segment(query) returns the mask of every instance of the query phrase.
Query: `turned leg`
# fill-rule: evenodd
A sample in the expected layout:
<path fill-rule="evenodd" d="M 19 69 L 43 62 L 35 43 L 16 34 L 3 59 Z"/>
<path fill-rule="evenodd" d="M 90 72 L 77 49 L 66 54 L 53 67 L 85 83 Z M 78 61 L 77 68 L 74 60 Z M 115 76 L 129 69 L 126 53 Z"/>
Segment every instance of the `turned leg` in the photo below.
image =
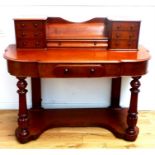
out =
<path fill-rule="evenodd" d="M 120 104 L 119 106 L 120 101 L 120 97 L 121 83 L 121 77 L 116 77 L 118 78 L 112 78 L 112 82 L 111 93 L 111 103 L 110 108 L 120 108 Z"/>
<path fill-rule="evenodd" d="M 29 136 L 28 125 L 28 113 L 26 101 L 26 96 L 27 90 L 25 89 L 27 85 L 27 82 L 25 81 L 25 77 L 17 77 L 19 81 L 18 80 L 17 85 L 18 89 L 17 92 L 19 95 L 19 106 L 18 121 L 18 127 L 16 131 L 16 135 L 18 140 L 22 143 L 26 142 L 27 140 L 28 134 Z"/>
<path fill-rule="evenodd" d="M 40 78 L 31 78 L 31 82 L 32 94 L 32 109 L 42 109 L 41 104 L 41 85 Z"/>
<path fill-rule="evenodd" d="M 131 141 L 135 140 L 138 134 L 138 128 L 136 126 L 138 118 L 137 113 L 137 108 L 138 98 L 138 94 L 140 90 L 138 89 L 140 86 L 140 80 L 139 82 L 140 76 L 137 77 L 132 77 L 133 79 L 130 84 L 131 84 L 131 90 L 130 88 L 131 93 L 130 106 L 128 112 L 127 121 L 128 127 L 126 131 L 126 137 L 125 137 L 126 139 Z"/>

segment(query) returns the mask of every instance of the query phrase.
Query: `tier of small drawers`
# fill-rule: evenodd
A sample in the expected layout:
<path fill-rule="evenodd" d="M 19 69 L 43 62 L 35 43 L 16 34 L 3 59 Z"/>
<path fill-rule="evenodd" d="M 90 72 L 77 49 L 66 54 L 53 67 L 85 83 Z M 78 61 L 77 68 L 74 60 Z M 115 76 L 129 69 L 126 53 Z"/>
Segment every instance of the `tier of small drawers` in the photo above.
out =
<path fill-rule="evenodd" d="M 15 20 L 16 37 L 16 43 L 18 48 L 44 48 L 45 46 L 45 27 L 44 20 Z"/>
<path fill-rule="evenodd" d="M 109 47 L 112 49 L 128 49 L 130 50 L 134 49 L 134 50 L 138 48 L 138 42 L 139 34 L 140 22 L 126 21 L 128 22 L 124 21 L 123 22 L 121 21 L 113 21 L 111 27 L 110 40 Z"/>

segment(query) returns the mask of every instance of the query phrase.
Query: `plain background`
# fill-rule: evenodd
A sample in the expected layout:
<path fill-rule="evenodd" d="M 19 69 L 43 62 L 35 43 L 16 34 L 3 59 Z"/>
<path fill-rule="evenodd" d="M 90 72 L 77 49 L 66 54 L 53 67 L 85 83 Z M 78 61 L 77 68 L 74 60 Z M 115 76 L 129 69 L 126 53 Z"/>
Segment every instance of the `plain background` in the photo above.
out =
<path fill-rule="evenodd" d="M 0 3 L 0 109 L 18 109 L 18 96 L 16 92 L 17 88 L 16 86 L 17 80 L 16 78 L 12 76 L 7 72 L 7 68 L 6 61 L 3 57 L 4 51 L 8 44 L 12 44 L 15 43 L 14 23 L 13 20 L 15 18 L 36 18 L 57 17 L 61 17 L 71 21 L 77 22 L 82 21 L 88 20 L 95 17 L 107 17 L 114 20 L 141 20 L 141 28 L 140 33 L 139 44 L 145 46 L 150 52 L 152 58 L 149 62 L 148 70 L 148 74 L 142 77 L 139 97 L 139 101 L 138 108 L 141 110 L 155 110 L 155 68 L 154 70 L 155 62 L 155 0 L 132 0 L 128 1 L 120 0 L 97 0 L 93 1 L 81 0 L 76 1 L 70 0 L 25 0 L 1 0 Z M 108 106 L 110 102 L 111 82 L 111 78 L 96 78 L 90 79 L 86 78 L 64 79 L 49 79 L 45 78 L 41 80 L 42 84 L 42 91 L 43 107 L 48 108 L 65 108 L 88 107 L 104 107 Z M 121 96 L 121 105 L 125 107 L 129 105 L 130 91 L 129 92 L 130 87 L 129 83 L 131 79 L 128 77 L 124 77 L 122 81 Z M 31 107 L 31 95 L 30 78 L 27 78 L 28 85 L 27 90 L 28 88 L 27 99 L 28 107 Z"/>

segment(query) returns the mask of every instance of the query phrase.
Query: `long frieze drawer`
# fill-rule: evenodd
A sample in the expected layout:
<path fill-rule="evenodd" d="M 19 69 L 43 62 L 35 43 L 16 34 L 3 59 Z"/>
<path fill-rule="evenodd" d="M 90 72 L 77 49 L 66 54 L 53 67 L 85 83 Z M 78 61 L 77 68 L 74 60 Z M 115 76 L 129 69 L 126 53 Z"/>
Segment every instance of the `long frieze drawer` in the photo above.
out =
<path fill-rule="evenodd" d="M 104 68 L 100 65 L 86 65 L 88 64 L 84 65 L 84 64 L 82 65 L 59 65 L 55 66 L 55 67 L 53 71 L 54 76 L 59 77 L 98 77 L 102 76 L 104 72 Z"/>
<path fill-rule="evenodd" d="M 138 48 L 137 45 L 137 40 L 112 40 L 111 43 L 110 48 L 113 49 L 137 49 Z"/>
<path fill-rule="evenodd" d="M 119 62 L 118 64 L 112 63 L 113 64 L 108 63 L 103 65 L 104 64 L 57 64 L 41 63 L 43 64 L 39 64 L 39 76 L 42 77 L 58 77 L 67 78 L 76 77 L 96 77 L 115 76 L 119 76 L 121 71 Z"/>
<path fill-rule="evenodd" d="M 138 33 L 135 31 L 130 32 L 128 31 L 113 31 L 112 34 L 112 39 L 137 39 L 138 37 Z"/>
<path fill-rule="evenodd" d="M 41 29 L 45 28 L 44 27 L 44 22 L 42 20 L 38 20 L 34 21 L 36 20 L 30 21 L 32 20 L 28 21 L 30 20 L 19 20 L 21 21 L 17 20 L 17 22 L 15 19 L 15 24 L 16 30 L 23 29 L 21 30 L 25 29 L 23 30 L 30 29 L 38 29 L 36 30 Z"/>
<path fill-rule="evenodd" d="M 106 41 L 102 40 L 104 41 L 100 40 L 102 41 L 96 40 L 97 41 L 83 40 L 48 40 L 47 43 L 47 47 L 99 47 L 106 48 L 108 47 L 108 43 L 107 39 Z"/>
<path fill-rule="evenodd" d="M 112 25 L 112 30 L 121 30 L 134 31 L 139 29 L 140 23 L 141 22 L 123 22 L 115 21 L 117 22 L 113 22 Z"/>
<path fill-rule="evenodd" d="M 45 41 L 44 43 L 43 39 L 33 39 L 35 40 L 31 39 L 18 39 L 17 42 L 17 47 L 20 48 L 44 48 L 45 46 Z"/>
<path fill-rule="evenodd" d="M 45 36 L 45 34 L 41 31 L 18 31 L 16 35 L 18 39 L 19 38 L 44 38 Z"/>

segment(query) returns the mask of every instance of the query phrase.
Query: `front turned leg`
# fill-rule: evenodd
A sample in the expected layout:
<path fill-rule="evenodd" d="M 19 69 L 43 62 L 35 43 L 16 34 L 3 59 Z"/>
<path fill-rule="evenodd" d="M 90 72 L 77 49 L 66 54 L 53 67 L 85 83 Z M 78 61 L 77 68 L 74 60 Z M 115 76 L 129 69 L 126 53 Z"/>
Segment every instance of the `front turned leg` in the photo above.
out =
<path fill-rule="evenodd" d="M 136 77 L 132 77 L 133 79 L 130 84 L 131 84 L 131 90 L 130 88 L 131 94 L 130 105 L 129 107 L 127 119 L 128 128 L 126 130 L 126 134 L 125 139 L 130 141 L 134 141 L 137 137 L 138 133 L 138 127 L 136 127 L 137 121 L 138 120 L 137 111 L 138 95 L 139 91 L 140 83 L 139 79 L 142 77 L 138 76 Z"/>
<path fill-rule="evenodd" d="M 17 86 L 18 88 L 17 92 L 19 95 L 19 106 L 18 121 L 18 128 L 16 130 L 16 136 L 18 140 L 22 143 L 24 143 L 28 141 L 29 132 L 28 129 L 28 114 L 26 101 L 26 97 L 27 89 L 25 89 L 27 85 L 27 82 L 25 81 L 25 77 L 18 77 L 16 78 L 20 81 L 17 82 Z"/>

